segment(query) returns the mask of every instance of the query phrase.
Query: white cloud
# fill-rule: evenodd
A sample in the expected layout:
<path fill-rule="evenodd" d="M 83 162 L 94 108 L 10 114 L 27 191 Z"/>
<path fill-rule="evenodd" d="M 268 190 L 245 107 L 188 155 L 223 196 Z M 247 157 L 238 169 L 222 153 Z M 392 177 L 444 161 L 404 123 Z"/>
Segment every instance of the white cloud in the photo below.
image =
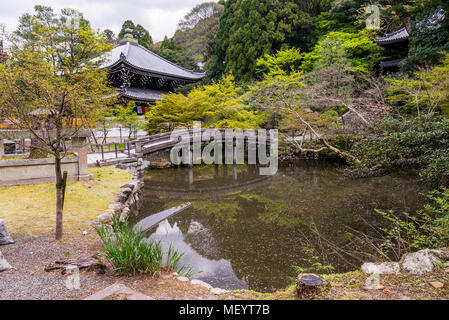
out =
<path fill-rule="evenodd" d="M 5 25 L 7 30 L 11 31 L 16 29 L 19 18 L 24 12 L 31 13 L 34 11 L 33 7 L 38 4 L 50 6 L 57 12 L 64 8 L 73 8 L 83 13 L 86 18 L 91 22 L 92 27 L 97 28 L 102 30 L 108 28 L 112 30 L 116 33 L 120 31 L 122 23 L 126 20 L 132 20 L 135 24 L 140 24 L 148 29 L 155 42 L 162 40 L 166 34 L 169 38 L 175 33 L 178 22 L 186 13 L 196 5 L 209 0 L 100 0 L 19 0 L 15 1 L 7 0 L 0 0 L 0 23 Z"/>

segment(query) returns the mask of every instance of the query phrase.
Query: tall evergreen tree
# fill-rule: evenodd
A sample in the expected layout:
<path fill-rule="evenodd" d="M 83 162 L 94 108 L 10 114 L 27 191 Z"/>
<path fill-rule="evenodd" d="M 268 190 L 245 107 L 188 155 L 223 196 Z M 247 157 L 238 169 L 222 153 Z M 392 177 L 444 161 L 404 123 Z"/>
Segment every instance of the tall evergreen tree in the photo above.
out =
<path fill-rule="evenodd" d="M 315 36 L 313 35 L 314 15 L 328 5 L 328 1 L 321 1 L 322 7 L 316 5 L 318 1 L 308 0 L 303 1 L 295 0 L 227 0 L 225 4 L 224 14 L 221 19 L 214 49 L 214 55 L 208 68 L 209 75 L 214 78 L 225 72 L 232 72 L 238 81 L 249 81 L 255 74 L 256 60 L 265 54 L 270 54 L 287 47 L 296 46 L 304 50 L 313 45 Z M 305 2 L 312 4 L 309 11 L 302 11 L 301 8 L 308 8 Z"/>
<path fill-rule="evenodd" d="M 140 45 L 150 50 L 152 49 L 153 45 L 153 41 L 149 31 L 139 24 L 135 25 L 133 21 L 129 20 L 126 20 L 123 24 L 120 32 L 118 36 L 119 39 L 122 39 L 125 35 L 130 30 L 135 40 L 137 40 Z"/>

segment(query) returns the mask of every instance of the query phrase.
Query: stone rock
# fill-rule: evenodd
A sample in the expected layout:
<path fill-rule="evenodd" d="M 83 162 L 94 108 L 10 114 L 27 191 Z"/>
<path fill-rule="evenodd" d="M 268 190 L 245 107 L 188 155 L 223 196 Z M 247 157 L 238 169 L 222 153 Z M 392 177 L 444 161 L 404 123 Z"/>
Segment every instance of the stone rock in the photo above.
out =
<path fill-rule="evenodd" d="M 106 212 L 102 214 L 98 216 L 97 215 L 98 220 L 103 223 L 107 223 L 112 222 L 113 216 L 114 215 L 110 212 Z"/>
<path fill-rule="evenodd" d="M 211 291 L 211 293 L 218 295 L 224 294 L 228 292 L 227 290 L 219 288 L 212 288 Z"/>
<path fill-rule="evenodd" d="M 361 268 L 361 269 L 364 273 L 371 274 L 395 274 L 400 272 L 400 267 L 399 263 L 395 262 L 385 262 L 383 263 L 364 263 Z"/>
<path fill-rule="evenodd" d="M 444 284 L 438 281 L 434 281 L 429 283 L 435 288 L 438 289 L 443 287 L 444 285 Z"/>
<path fill-rule="evenodd" d="M 9 234 L 7 230 L 6 225 L 4 220 L 0 219 L 0 245 L 4 245 L 11 244 L 15 243 L 11 236 Z"/>
<path fill-rule="evenodd" d="M 177 280 L 181 281 L 182 282 L 186 282 L 190 280 L 186 277 L 180 276 L 176 278 L 178 279 Z"/>
<path fill-rule="evenodd" d="M 135 186 L 134 184 L 126 184 L 120 187 L 121 189 L 128 188 L 132 190 L 136 187 Z"/>
<path fill-rule="evenodd" d="M 439 250 L 433 250 L 425 249 L 417 252 L 405 254 L 402 258 L 400 263 L 402 270 L 411 274 L 422 275 L 433 271 L 434 265 L 434 261 L 441 259 L 440 256 L 444 255 L 443 251 Z"/>
<path fill-rule="evenodd" d="M 6 260 L 3 255 L 1 251 L 0 252 L 0 272 L 5 271 L 12 269 L 12 267 Z"/>
<path fill-rule="evenodd" d="M 121 213 L 120 218 L 121 221 L 125 221 L 128 218 L 130 210 L 128 207 L 126 207 L 124 208 L 123 209 Z"/>
<path fill-rule="evenodd" d="M 121 192 L 125 195 L 128 196 L 132 193 L 132 189 L 128 187 L 127 188 L 123 188 Z"/>
<path fill-rule="evenodd" d="M 116 203 L 111 203 L 108 207 L 108 209 L 112 210 L 114 212 L 118 212 L 121 208 L 120 204 Z"/>
<path fill-rule="evenodd" d="M 429 250 L 431 254 L 435 255 L 435 256 L 441 260 L 449 260 L 449 251 L 447 250 L 438 250 L 433 249 Z"/>
<path fill-rule="evenodd" d="M 208 289 L 212 289 L 212 286 L 209 284 L 197 279 L 193 279 L 195 280 L 191 280 L 191 284 L 195 285 L 199 285 L 204 287 Z"/>

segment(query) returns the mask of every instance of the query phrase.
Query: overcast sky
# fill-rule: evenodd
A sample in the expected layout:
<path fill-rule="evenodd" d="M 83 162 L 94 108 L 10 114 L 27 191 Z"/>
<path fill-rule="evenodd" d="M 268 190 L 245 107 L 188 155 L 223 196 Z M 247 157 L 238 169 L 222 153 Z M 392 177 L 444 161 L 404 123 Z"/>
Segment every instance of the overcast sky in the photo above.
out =
<path fill-rule="evenodd" d="M 162 40 L 166 34 L 170 38 L 176 30 L 177 24 L 182 17 L 187 13 L 196 5 L 211 0 L 0 0 L 0 24 L 4 24 L 9 32 L 13 30 L 17 27 L 19 17 L 25 12 L 30 13 L 34 11 L 33 7 L 38 4 L 50 6 L 59 13 L 61 8 L 73 8 L 83 13 L 85 18 L 89 20 L 93 28 L 102 30 L 108 28 L 118 34 L 124 21 L 130 19 L 136 24 L 140 24 L 149 30 L 154 42 Z"/>

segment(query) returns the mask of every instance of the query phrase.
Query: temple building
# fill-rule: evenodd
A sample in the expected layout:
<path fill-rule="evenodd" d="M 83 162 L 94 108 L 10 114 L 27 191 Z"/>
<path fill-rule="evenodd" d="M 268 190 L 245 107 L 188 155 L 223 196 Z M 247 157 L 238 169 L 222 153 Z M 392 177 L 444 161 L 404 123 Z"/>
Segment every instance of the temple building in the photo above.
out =
<path fill-rule="evenodd" d="M 206 75 L 205 73 L 198 73 L 181 67 L 161 57 L 149 50 L 139 45 L 129 32 L 124 37 L 114 48 L 111 52 L 106 63 L 101 67 L 110 69 L 109 74 L 109 78 L 114 87 L 120 88 L 119 94 L 121 102 L 125 105 L 130 101 L 136 101 L 136 112 L 140 115 L 146 113 L 148 106 L 155 103 L 155 101 L 160 100 L 162 95 L 172 92 L 177 88 L 183 85 L 197 82 L 203 79 Z"/>
<path fill-rule="evenodd" d="M 381 61 L 379 65 L 383 71 L 395 71 L 399 70 L 399 64 L 404 61 L 408 54 L 408 50 L 409 40 L 410 35 L 405 27 L 397 31 L 392 33 L 386 34 L 383 38 L 379 38 L 375 40 L 376 44 L 385 48 L 388 50 L 387 53 L 391 60 Z"/>

